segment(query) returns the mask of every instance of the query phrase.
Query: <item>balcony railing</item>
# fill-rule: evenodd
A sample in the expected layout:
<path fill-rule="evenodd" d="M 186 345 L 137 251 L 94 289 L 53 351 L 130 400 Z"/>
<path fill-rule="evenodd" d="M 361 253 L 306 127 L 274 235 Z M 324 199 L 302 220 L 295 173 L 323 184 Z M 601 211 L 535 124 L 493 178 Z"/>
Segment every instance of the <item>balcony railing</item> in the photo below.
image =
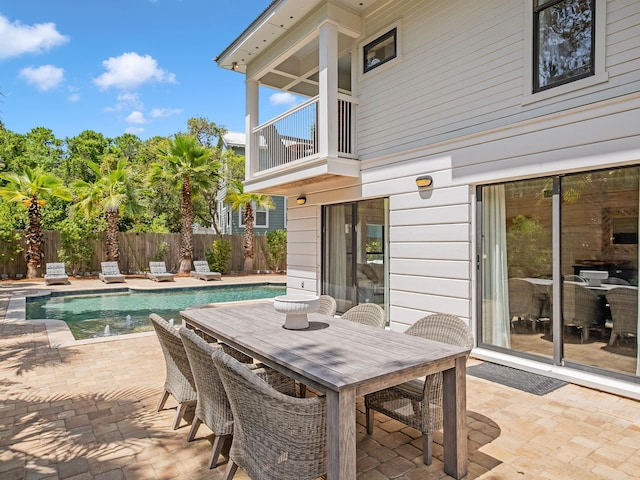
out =
<path fill-rule="evenodd" d="M 253 131 L 253 139 L 259 150 L 258 171 L 262 171 L 282 166 L 294 161 L 314 156 L 319 153 L 318 136 L 318 129 L 329 127 L 317 124 L 318 114 L 318 97 L 316 96 L 291 110 L 262 125 L 256 127 Z M 355 99 L 346 95 L 339 95 L 338 104 L 338 157 L 356 158 L 355 145 Z"/>

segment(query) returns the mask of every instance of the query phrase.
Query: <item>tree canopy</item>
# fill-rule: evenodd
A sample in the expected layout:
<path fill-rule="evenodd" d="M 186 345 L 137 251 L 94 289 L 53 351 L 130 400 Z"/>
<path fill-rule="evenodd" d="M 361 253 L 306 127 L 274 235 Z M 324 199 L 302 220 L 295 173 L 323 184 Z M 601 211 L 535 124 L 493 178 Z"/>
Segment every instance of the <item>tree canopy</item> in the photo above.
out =
<path fill-rule="evenodd" d="M 223 177 L 221 171 L 236 170 L 233 166 L 225 167 L 225 162 L 233 157 L 222 152 L 222 137 L 227 130 L 200 116 L 188 121 L 186 134 L 179 132 L 170 137 L 153 137 L 144 141 L 130 133 L 111 139 L 98 132 L 86 130 L 73 137 L 57 138 L 49 128 L 37 127 L 24 134 L 11 132 L 0 122 L 0 186 L 3 193 L 0 202 L 5 228 L 24 229 L 33 227 L 34 217 L 39 222 L 36 229 L 60 230 L 69 228 L 69 221 L 91 225 L 94 231 L 106 231 L 112 240 L 121 231 L 168 233 L 182 233 L 186 242 L 181 255 L 186 262 L 191 260 L 188 246 L 193 222 L 220 231 L 215 222 L 217 196 Z M 42 181 L 36 197 L 31 197 L 27 189 Z M 39 267 L 41 258 L 32 253 L 34 273 Z M 19 206 L 24 199 L 32 206 L 27 211 Z M 117 245 L 112 245 L 111 255 L 117 257 Z M 180 271 L 187 271 L 192 267 L 185 262 Z M 26 196 L 19 196 L 22 189 Z"/>

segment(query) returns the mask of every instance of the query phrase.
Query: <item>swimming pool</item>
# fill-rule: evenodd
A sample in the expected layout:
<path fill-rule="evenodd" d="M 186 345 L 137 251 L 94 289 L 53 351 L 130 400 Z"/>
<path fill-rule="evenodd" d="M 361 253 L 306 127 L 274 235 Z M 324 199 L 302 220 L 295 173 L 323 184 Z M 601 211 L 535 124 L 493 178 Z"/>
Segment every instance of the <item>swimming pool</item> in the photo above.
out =
<path fill-rule="evenodd" d="M 26 320 L 64 320 L 76 340 L 112 335 L 118 335 L 148 331 L 153 329 L 148 317 L 153 311 L 168 320 L 173 318 L 176 323 L 181 322 L 179 311 L 194 306 L 212 303 L 271 298 L 287 293 L 285 285 L 269 284 L 254 284 L 250 285 L 219 286 L 202 288 L 168 289 L 149 291 L 130 290 L 115 292 L 88 292 L 81 294 L 74 293 L 66 294 L 57 293 L 44 297 L 27 298 L 26 307 Z"/>

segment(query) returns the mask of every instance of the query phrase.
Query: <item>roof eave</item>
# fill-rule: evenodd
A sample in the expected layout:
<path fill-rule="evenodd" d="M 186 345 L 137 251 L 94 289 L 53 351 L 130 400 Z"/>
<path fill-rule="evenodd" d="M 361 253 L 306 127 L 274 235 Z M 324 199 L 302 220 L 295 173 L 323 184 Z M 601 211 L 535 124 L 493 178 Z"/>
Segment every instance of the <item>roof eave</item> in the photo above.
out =
<path fill-rule="evenodd" d="M 226 68 L 232 70 L 234 68 L 227 66 L 223 66 L 225 59 L 234 54 L 237 49 L 238 49 L 266 23 L 274 12 L 278 10 L 283 4 L 287 3 L 288 0 L 273 0 L 271 4 L 227 47 L 218 55 L 214 59 L 214 60 L 220 68 Z"/>

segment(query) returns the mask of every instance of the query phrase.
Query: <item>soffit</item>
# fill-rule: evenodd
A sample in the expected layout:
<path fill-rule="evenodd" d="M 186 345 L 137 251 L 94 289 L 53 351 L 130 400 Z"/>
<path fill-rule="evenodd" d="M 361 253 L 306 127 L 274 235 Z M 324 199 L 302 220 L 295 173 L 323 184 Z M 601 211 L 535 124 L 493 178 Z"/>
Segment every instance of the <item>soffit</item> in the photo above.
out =
<path fill-rule="evenodd" d="M 261 63 L 257 60 L 262 57 L 267 63 L 256 68 L 257 73 L 252 78 L 265 86 L 306 96 L 317 95 L 318 49 L 317 24 L 313 23 L 313 14 L 321 6 L 329 11 L 343 11 L 338 20 L 357 17 L 362 18 L 392 0 L 340 0 L 327 2 L 326 0 L 275 0 L 244 32 L 215 59 L 219 67 L 247 74 L 247 65 Z M 339 64 L 340 78 L 347 78 L 350 68 L 350 57 L 348 51 L 353 41 L 354 30 L 347 29 L 339 33 L 338 44 L 340 60 Z M 286 37 L 288 33 L 297 39 L 293 47 L 286 47 Z M 350 86 L 342 82 L 341 90 L 350 90 Z"/>

